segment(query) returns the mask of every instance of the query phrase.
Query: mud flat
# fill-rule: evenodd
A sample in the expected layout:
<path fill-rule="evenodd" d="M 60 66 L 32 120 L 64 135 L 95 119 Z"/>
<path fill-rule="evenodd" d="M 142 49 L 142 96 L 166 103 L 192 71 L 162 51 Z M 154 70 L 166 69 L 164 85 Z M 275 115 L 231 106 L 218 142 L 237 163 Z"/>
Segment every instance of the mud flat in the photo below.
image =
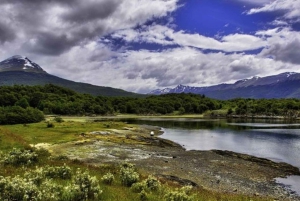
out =
<path fill-rule="evenodd" d="M 192 185 L 199 188 L 204 188 L 213 191 L 250 195 L 250 196 L 271 197 L 275 200 L 300 200 L 300 197 L 285 187 L 275 182 L 275 178 L 293 175 L 300 175 L 300 172 L 298 168 L 285 163 L 277 163 L 267 159 L 255 157 L 249 155 L 236 153 L 228 151 L 215 150 L 207 151 L 187 151 L 179 145 L 171 141 L 159 138 L 161 132 L 160 128 L 148 126 L 132 126 L 130 127 L 125 127 L 121 130 L 108 130 L 105 132 L 93 132 L 82 135 L 80 141 L 54 145 L 47 148 L 55 155 L 65 155 L 72 159 L 78 159 L 90 164 L 96 165 L 108 163 L 120 163 L 127 161 L 136 164 L 140 171 L 147 174 L 151 174 L 168 181 L 175 182 L 181 185 Z M 149 135 L 150 131 L 154 131 L 155 135 L 152 137 Z"/>

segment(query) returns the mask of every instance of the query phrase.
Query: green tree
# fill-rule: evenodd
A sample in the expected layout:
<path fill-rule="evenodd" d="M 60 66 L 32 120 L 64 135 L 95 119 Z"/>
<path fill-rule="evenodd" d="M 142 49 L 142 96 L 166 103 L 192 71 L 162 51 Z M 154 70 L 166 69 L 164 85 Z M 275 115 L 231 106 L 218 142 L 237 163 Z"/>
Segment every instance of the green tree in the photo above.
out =
<path fill-rule="evenodd" d="M 24 98 L 22 98 L 15 103 L 16 106 L 21 106 L 19 107 L 25 108 L 29 107 L 29 104 L 26 98 L 22 97 Z"/>

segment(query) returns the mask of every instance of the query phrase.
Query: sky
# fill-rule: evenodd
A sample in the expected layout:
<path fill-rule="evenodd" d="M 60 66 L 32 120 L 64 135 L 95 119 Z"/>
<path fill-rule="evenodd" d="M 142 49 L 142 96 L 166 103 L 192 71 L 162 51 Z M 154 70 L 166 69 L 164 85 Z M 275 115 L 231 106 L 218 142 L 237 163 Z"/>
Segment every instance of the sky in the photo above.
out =
<path fill-rule="evenodd" d="M 175 87 L 179 84 L 193 86 L 208 86 L 223 83 L 231 83 L 237 80 L 259 76 L 265 76 L 288 72 L 300 72 L 300 0 L 83 0 L 0 0 L 0 61 L 15 55 L 24 55 L 39 65 L 49 73 L 70 80 L 102 86 L 108 86 L 138 93 L 147 93 L 155 89 Z"/>

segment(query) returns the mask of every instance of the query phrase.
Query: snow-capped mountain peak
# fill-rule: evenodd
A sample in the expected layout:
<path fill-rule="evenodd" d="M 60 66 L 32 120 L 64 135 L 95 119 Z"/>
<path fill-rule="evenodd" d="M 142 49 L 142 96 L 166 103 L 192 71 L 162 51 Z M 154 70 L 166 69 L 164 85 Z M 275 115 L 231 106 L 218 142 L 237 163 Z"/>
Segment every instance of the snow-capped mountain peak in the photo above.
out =
<path fill-rule="evenodd" d="M 0 72 L 7 71 L 22 71 L 29 72 L 42 73 L 46 73 L 39 65 L 31 61 L 31 60 L 24 56 L 19 55 L 15 55 L 1 62 L 0 63 Z"/>
<path fill-rule="evenodd" d="M 276 89 L 282 87 L 286 87 L 283 91 L 290 87 L 291 88 L 298 86 L 298 82 L 300 82 L 300 73 L 287 72 L 280 74 L 262 77 L 255 76 L 251 78 L 239 80 L 232 84 L 220 84 L 211 86 L 203 87 L 195 87 L 180 85 L 176 87 L 171 89 L 169 88 L 160 90 L 158 89 L 149 93 L 152 94 L 157 94 L 155 95 L 170 93 L 185 93 L 204 94 L 214 98 L 226 99 L 242 97 L 259 98 L 276 98 L 285 97 Z M 278 87 L 274 89 L 275 93 L 270 95 L 271 92 L 267 90 L 270 89 L 275 86 Z M 295 94 L 299 94 L 298 90 Z M 290 97 L 295 97 L 294 95 Z"/>
<path fill-rule="evenodd" d="M 286 74 L 286 77 L 290 77 L 291 75 L 298 74 L 294 72 L 288 72 L 283 74 Z"/>

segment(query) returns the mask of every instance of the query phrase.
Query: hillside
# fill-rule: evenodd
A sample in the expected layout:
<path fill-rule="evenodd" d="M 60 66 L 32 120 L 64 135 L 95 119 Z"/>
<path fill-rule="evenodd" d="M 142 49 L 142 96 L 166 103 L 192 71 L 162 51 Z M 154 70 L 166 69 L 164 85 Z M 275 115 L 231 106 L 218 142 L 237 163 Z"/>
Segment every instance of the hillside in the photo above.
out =
<path fill-rule="evenodd" d="M 33 86 L 38 85 L 52 84 L 68 88 L 77 92 L 89 94 L 97 96 L 97 95 L 108 96 L 113 96 L 136 97 L 140 97 L 144 95 L 134 93 L 119 89 L 109 87 L 97 86 L 85 83 L 76 82 L 68 80 L 49 74 L 45 71 L 37 64 L 33 62 L 26 57 L 16 55 L 1 62 L 0 63 L 0 86 L 25 85 Z"/>

